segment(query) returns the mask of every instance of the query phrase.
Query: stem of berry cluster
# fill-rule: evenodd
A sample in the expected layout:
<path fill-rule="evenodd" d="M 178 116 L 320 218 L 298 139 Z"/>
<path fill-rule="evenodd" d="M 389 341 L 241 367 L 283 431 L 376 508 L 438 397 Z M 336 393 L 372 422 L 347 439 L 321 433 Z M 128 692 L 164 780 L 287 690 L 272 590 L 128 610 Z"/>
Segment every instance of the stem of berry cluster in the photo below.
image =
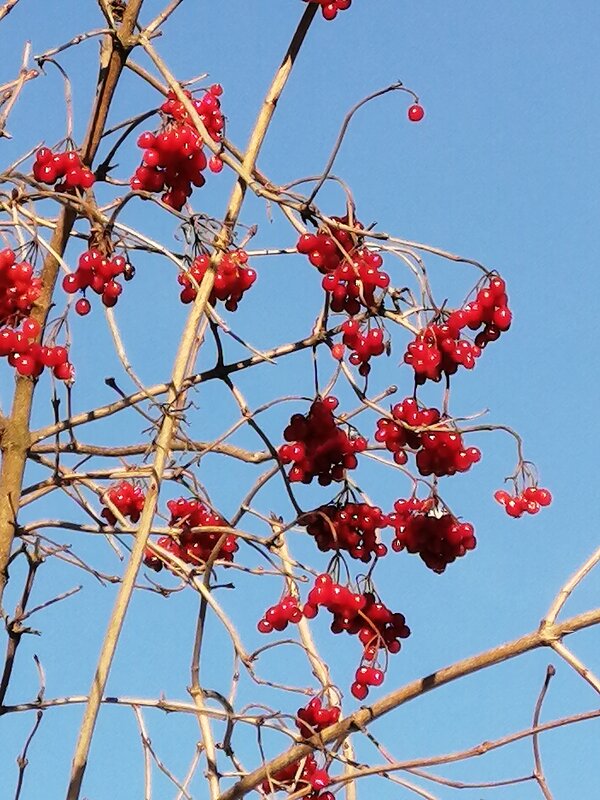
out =
<path fill-rule="evenodd" d="M 246 192 L 246 182 L 240 177 L 236 182 L 229 201 L 221 229 L 214 242 L 214 249 L 210 266 L 203 278 L 183 331 L 174 362 L 164 414 L 157 434 L 151 480 L 137 530 L 135 544 L 125 571 L 107 628 L 74 753 L 67 800 L 78 800 L 80 793 L 96 722 L 117 645 L 152 526 L 163 476 L 171 451 L 171 443 L 179 423 L 179 412 L 185 404 L 186 382 L 193 369 L 199 343 L 197 332 L 213 287 L 216 269 L 223 254 L 230 245 Z M 315 7 L 309 6 L 304 13 L 281 65 L 277 71 L 261 107 L 242 162 L 242 167 L 250 173 L 253 169 L 276 107 L 316 11 Z M 196 694 L 205 746 L 210 743 L 210 734 L 202 712 L 201 691 L 198 684 Z M 218 797 L 218 780 L 214 766 L 209 764 L 209 779 L 211 795 Z"/>

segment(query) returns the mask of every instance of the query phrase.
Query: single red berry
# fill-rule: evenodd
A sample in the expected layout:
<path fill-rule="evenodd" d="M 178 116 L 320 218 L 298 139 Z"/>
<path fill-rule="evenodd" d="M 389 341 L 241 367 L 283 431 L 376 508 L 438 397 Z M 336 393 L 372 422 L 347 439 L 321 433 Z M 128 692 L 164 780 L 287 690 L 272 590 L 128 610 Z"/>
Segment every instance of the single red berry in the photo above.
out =
<path fill-rule="evenodd" d="M 408 116 L 409 120 L 413 122 L 417 122 L 421 121 L 424 117 L 425 113 L 423 107 L 418 104 L 413 104 L 408 110 Z"/>
<path fill-rule="evenodd" d="M 85 298 L 80 298 L 75 305 L 75 310 L 78 315 L 83 316 L 87 315 L 91 310 L 91 305 L 89 301 Z"/>

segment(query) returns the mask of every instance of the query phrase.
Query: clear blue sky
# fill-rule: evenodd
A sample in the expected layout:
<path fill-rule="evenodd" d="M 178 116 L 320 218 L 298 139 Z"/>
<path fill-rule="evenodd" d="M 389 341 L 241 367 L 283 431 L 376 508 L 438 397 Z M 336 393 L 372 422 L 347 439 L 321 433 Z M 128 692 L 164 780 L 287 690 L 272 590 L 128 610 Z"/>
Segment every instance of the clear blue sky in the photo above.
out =
<path fill-rule="evenodd" d="M 399 79 L 418 93 L 427 113 L 420 126 L 407 123 L 405 95 L 387 95 L 356 114 L 334 170 L 352 186 L 361 218 L 403 238 L 432 244 L 482 261 L 505 276 L 516 319 L 510 333 L 485 353 L 474 373 L 462 373 L 453 385 L 452 411 L 466 415 L 489 408 L 489 419 L 516 427 L 556 499 L 552 507 L 535 517 L 513 522 L 490 497 L 515 464 L 510 442 L 499 432 L 478 438 L 485 459 L 467 475 L 448 480 L 443 494 L 455 511 L 476 525 L 479 548 L 438 577 L 406 554 L 389 556 L 379 567 L 378 586 L 385 600 L 406 615 L 413 632 L 401 654 L 392 658 L 384 690 L 535 628 L 560 585 L 597 545 L 594 470 L 597 459 L 598 356 L 591 303 L 598 290 L 600 5 L 590 0 L 540 2 L 356 0 L 334 23 L 317 19 L 278 110 L 259 164 L 276 183 L 320 172 L 347 108 L 368 93 Z M 546 719 L 592 708 L 598 704 L 594 691 L 549 653 L 539 652 L 462 681 L 415 702 L 375 725 L 376 733 L 402 758 L 455 750 L 528 726 L 547 663 L 558 667 L 543 713 Z M 297 0 L 242 0 L 197 4 L 187 0 L 156 42 L 173 72 L 181 79 L 203 72 L 223 84 L 228 136 L 242 146 L 251 127 L 258 104 L 305 6 Z M 87 692 L 115 589 L 101 587 L 75 569 L 47 566 L 34 595 L 37 602 L 83 581 L 85 592 L 48 610 L 35 621 L 44 634 L 23 642 L 9 703 L 33 698 L 38 688 L 31 654 L 38 653 L 47 674 L 47 697 Z M 166 600 L 140 592 L 130 612 L 108 693 L 186 699 L 196 600 L 188 590 Z M 128 353 L 142 379 L 152 383 L 165 380 L 184 318 L 173 269 L 156 259 L 137 259 L 138 274 L 116 307 Z M 266 259 L 258 264 L 259 282 L 244 299 L 235 321 L 255 346 L 264 347 L 307 334 L 320 306 L 318 280 L 300 259 Z M 103 22 L 93 2 L 23 0 L 1 25 L 2 83 L 16 73 L 25 38 L 37 54 Z M 142 798 L 141 750 L 130 710 L 103 709 L 83 794 L 91 800 Z M 600 778 L 597 722 L 548 734 L 541 746 L 547 777 L 556 800 L 592 796 Z M 32 747 L 23 798 L 62 798 L 81 706 L 48 711 Z M 41 141 L 51 144 L 65 135 L 60 75 L 48 64 L 47 76 L 29 84 L 9 121 L 14 141 L 1 143 L 3 163 Z M 78 375 L 74 405 L 79 411 L 114 397 L 102 380 L 112 374 L 130 390 L 111 353 L 99 310 L 72 326 Z M 274 394 L 311 393 L 311 360 L 306 356 L 248 372 L 238 380 L 253 407 Z M 234 576 L 237 588 L 222 600 L 243 631 L 250 648 L 259 644 L 254 627 L 264 608 L 280 597 L 281 581 Z M 181 777 L 192 756 L 196 723 L 153 713 L 147 720 L 159 755 Z M 96 73 L 96 44 L 92 41 L 60 57 L 73 81 L 76 140 L 81 141 Z M 467 780 L 492 780 L 531 772 L 531 749 L 529 743 L 439 773 Z M 189 415 L 193 437 L 206 438 L 223 430 L 236 412 L 223 390 L 209 387 L 193 397 L 199 408 Z M 16 758 L 34 717 L 17 715 L 1 718 L 0 796 L 12 797 Z M 199 476 L 224 514 L 231 512 L 242 497 L 247 471 L 207 461 Z M 457 305 L 477 275 L 466 267 L 429 259 L 429 275 L 439 297 Z M 241 221 L 259 225 L 256 246 L 292 246 L 294 233 L 250 198 Z M 358 658 L 356 643 L 329 636 L 321 619 L 316 631 L 339 684 L 345 688 Z M 363 469 L 359 479 L 368 494 L 385 507 L 408 486 L 392 471 Z M 226 690 L 231 650 L 212 624 L 213 645 L 203 666 L 205 685 Z M 128 77 L 110 115 L 115 122 L 154 106 L 157 96 Z M 142 441 L 144 422 L 134 415 L 81 435 L 84 441 Z M 375 371 L 374 388 L 397 383 L 403 396 L 411 391 L 408 371 L 397 367 L 406 344 L 398 335 L 393 357 Z M 232 178 L 225 172 L 192 198 L 195 210 L 221 215 Z M 133 203 L 127 221 L 172 244 L 173 221 Z M 259 665 L 274 680 L 283 662 L 291 677 L 308 686 L 311 677 L 290 649 Z M 76 542 L 78 550 L 113 574 L 121 569 L 105 542 Z M 517 787 L 461 793 L 472 797 L 529 800 L 540 795 L 533 783 Z M 576 654 L 598 670 L 598 635 L 587 631 L 570 642 Z M 592 575 L 566 607 L 569 614 L 592 607 L 598 596 L 598 575 Z M 359 787 L 359 796 L 403 797 L 402 790 L 383 782 Z M 290 515 L 281 491 L 263 494 L 260 509 Z M 259 699 L 293 713 L 296 701 L 264 690 Z M 265 422 L 275 440 L 292 408 L 288 404 Z M 235 747 L 248 767 L 258 763 L 254 746 L 240 736 Z M 54 500 L 24 518 L 60 516 L 68 507 Z M 328 501 L 327 492 L 314 487 L 299 493 L 306 506 Z M 342 196 L 329 189 L 320 198 L 327 211 L 340 213 Z M 138 156 L 132 143 L 117 172 L 127 178 Z M 40 389 L 36 421 L 50 420 L 51 410 Z M 175 795 L 157 774 L 156 800 Z M 12 386 L 3 373 L 0 400 L 6 405 Z M 247 703 L 260 696 L 246 683 L 241 696 Z M 262 445 L 247 433 L 237 440 L 256 449 Z M 443 800 L 462 794 L 430 787 Z M 207 797 L 200 780 L 193 798 Z M 162 4 L 151 0 L 146 18 Z M 73 541 L 69 533 L 56 533 L 61 542 Z M 345 710 L 356 707 L 348 695 Z"/>

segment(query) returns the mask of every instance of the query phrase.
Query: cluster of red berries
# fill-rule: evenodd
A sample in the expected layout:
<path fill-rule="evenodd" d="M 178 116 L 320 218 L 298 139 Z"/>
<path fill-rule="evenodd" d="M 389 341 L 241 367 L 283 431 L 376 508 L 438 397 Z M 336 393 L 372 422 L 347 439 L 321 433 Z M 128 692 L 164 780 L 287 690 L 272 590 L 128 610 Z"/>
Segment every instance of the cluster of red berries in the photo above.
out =
<path fill-rule="evenodd" d="M 226 309 L 230 311 L 235 311 L 243 295 L 255 282 L 257 275 L 254 269 L 247 266 L 248 256 L 244 250 L 234 250 L 224 254 L 219 262 L 215 276 L 214 285 L 209 300 L 213 305 L 219 300 L 224 301 Z M 197 289 L 210 265 L 210 255 L 199 255 L 193 262 L 188 272 L 178 274 L 178 282 L 183 288 L 180 294 L 181 301 L 186 304 L 193 302 L 197 294 Z"/>
<path fill-rule="evenodd" d="M 331 706 L 323 706 L 321 699 L 315 696 L 305 707 L 297 709 L 297 717 L 296 724 L 302 737 L 307 739 L 331 725 L 336 724 L 340 718 L 341 712 L 341 708 L 335 705 Z"/>
<path fill-rule="evenodd" d="M 352 558 L 368 563 L 373 555 L 383 557 L 387 552 L 386 546 L 378 540 L 378 530 L 388 524 L 387 519 L 380 508 L 364 503 L 355 503 L 347 502 L 340 505 L 334 504 L 325 505 L 305 515 L 302 519 L 308 533 L 314 537 L 318 547 L 322 552 L 343 550 L 348 552 Z"/>
<path fill-rule="evenodd" d="M 123 255 L 115 255 L 110 258 L 105 255 L 97 248 L 91 248 L 79 256 L 77 271 L 66 275 L 63 279 L 62 285 L 65 292 L 69 294 L 74 294 L 80 291 L 84 292 L 89 288 L 101 297 L 103 304 L 107 307 L 114 307 L 122 291 L 122 285 L 115 279 L 122 275 L 126 282 L 134 277 L 134 269 Z M 85 297 L 81 297 L 75 304 L 75 311 L 83 317 L 91 311 L 90 301 Z"/>
<path fill-rule="evenodd" d="M 41 324 L 29 316 L 34 304 L 40 295 L 42 286 L 41 279 L 34 276 L 32 265 L 24 261 L 18 263 L 15 252 L 8 248 L 0 251 L 0 357 L 7 357 L 8 363 L 15 368 L 20 376 L 37 378 L 45 367 L 51 368 L 56 379 L 67 381 L 73 379 L 74 371 L 68 360 L 68 350 L 62 346 L 46 347 L 36 341 L 41 332 Z"/>
<path fill-rule="evenodd" d="M 319 768 L 316 760 L 313 755 L 309 755 L 303 760 L 294 762 L 271 775 L 262 782 L 261 787 L 263 792 L 267 794 L 273 791 L 285 790 L 289 793 L 309 788 L 308 794 L 303 792 L 302 796 L 311 800 L 334 800 L 334 795 L 330 792 L 321 792 L 321 790 L 329 785 L 331 781 L 326 769 Z"/>
<path fill-rule="evenodd" d="M 334 312 L 346 312 L 351 315 L 357 314 L 363 306 L 368 308 L 375 305 L 375 293 L 377 289 L 386 289 L 391 281 L 387 273 L 380 271 L 383 261 L 380 255 L 362 246 L 362 237 L 342 230 L 335 229 L 330 232 L 321 230 L 314 234 L 305 234 L 300 237 L 296 246 L 299 253 L 307 255 L 309 260 L 324 276 L 322 283 L 324 289 L 331 297 L 331 307 Z M 345 225 L 350 225 L 350 219 L 348 215 L 344 217 L 333 217 L 332 219 Z M 353 227 L 362 229 L 362 224 L 354 219 Z"/>
<path fill-rule="evenodd" d="M 437 573 L 443 573 L 446 566 L 476 547 L 476 540 L 473 526 L 469 523 L 460 523 L 450 512 L 438 513 L 433 498 L 421 500 L 414 497 L 407 500 L 397 500 L 394 505 L 395 511 L 389 515 L 389 522 L 396 532 L 392 547 L 397 552 L 405 549 L 410 553 L 418 553 L 427 567 Z"/>
<path fill-rule="evenodd" d="M 416 465 L 421 475 L 426 476 L 433 475 L 437 477 L 448 476 L 468 471 L 474 463 L 480 462 L 481 452 L 477 447 L 466 447 L 460 432 L 454 429 L 435 429 L 421 433 L 421 448 L 416 455 Z"/>
<path fill-rule="evenodd" d="M 371 357 L 382 355 L 386 348 L 383 328 L 375 327 L 368 330 L 355 319 L 350 319 L 342 324 L 343 338 L 343 344 L 349 347 L 352 351 L 349 357 L 350 363 L 359 367 L 359 373 L 365 377 L 370 373 L 370 366 L 369 362 Z M 333 353 L 335 357 L 339 354 L 339 350 Z M 340 360 L 343 355 L 343 348 L 342 346 Z"/>
<path fill-rule="evenodd" d="M 333 312 L 345 312 L 351 315 L 357 314 L 362 307 L 369 308 L 376 306 L 375 293 L 378 289 L 386 289 L 389 285 L 390 279 L 388 274 L 380 270 L 383 260 L 379 254 L 364 247 L 354 252 L 351 259 L 342 263 L 332 272 L 325 275 L 322 281 L 323 288 L 330 296 L 330 305 Z"/>
<path fill-rule="evenodd" d="M 49 185 L 55 185 L 56 191 L 67 191 L 75 189 L 89 189 L 95 183 L 95 177 L 92 171 L 83 165 L 79 154 L 74 150 L 69 150 L 59 153 L 53 153 L 51 149 L 42 146 L 36 153 L 36 157 L 33 167 L 33 175 L 36 180 Z"/>
<path fill-rule="evenodd" d="M 204 141 L 194 126 L 182 102 L 178 100 L 173 92 L 169 93 L 160 110 L 167 116 L 166 127 L 160 132 L 144 132 L 138 139 L 137 145 L 144 150 L 141 166 L 137 168 L 130 182 L 132 189 L 153 192 L 163 192 L 161 199 L 167 205 L 177 210 L 182 208 L 195 187 L 201 187 L 206 182 L 202 172 L 208 166 L 214 172 L 220 172 L 223 165 L 220 158 L 214 156 L 208 161 L 203 151 Z M 194 107 L 212 139 L 217 142 L 221 140 L 224 122 L 219 99 L 223 88 L 215 83 L 200 99 L 194 99 L 189 91 L 184 92 Z"/>
<path fill-rule="evenodd" d="M 410 634 L 404 615 L 392 612 L 370 592 L 354 593 L 349 588 L 334 582 L 329 573 L 318 576 L 303 608 L 303 613 L 306 618 L 313 618 L 318 614 L 319 606 L 324 606 L 333 616 L 331 631 L 335 634 L 345 631 L 352 635 L 357 635 L 363 647 L 363 658 L 370 662 L 374 661 L 379 650 L 383 649 L 390 653 L 398 653 L 401 648 L 400 639 L 407 638 Z M 360 699 L 366 697 L 368 685 L 379 685 L 383 680 L 383 674 L 378 670 L 374 671 L 382 676 L 378 683 L 369 683 L 372 677 L 371 672 L 367 673 L 368 680 L 356 680 L 351 689 L 354 696 Z"/>
<path fill-rule="evenodd" d="M 451 428 L 430 427 L 438 424 L 441 419 L 440 412 L 434 408 L 419 408 L 416 400 L 410 396 L 392 407 L 391 411 L 393 419 L 383 418 L 377 421 L 376 441 L 384 443 L 387 449 L 393 453 L 394 461 L 399 464 L 405 464 L 408 458 L 406 449 L 416 451 L 416 464 L 420 473 L 425 476 L 433 474 L 437 477 L 454 475 L 458 472 L 466 472 L 475 463 L 481 459 L 481 453 L 477 447 L 465 447 L 462 436 L 458 430 Z M 413 429 L 426 428 L 420 431 Z"/>
<path fill-rule="evenodd" d="M 494 493 L 494 499 L 504 507 L 507 514 L 512 517 L 517 518 L 521 517 L 525 513 L 534 514 L 538 513 L 541 507 L 545 507 L 550 505 L 552 501 L 552 496 L 549 490 L 535 486 L 527 486 L 520 494 L 513 495 L 503 490 L 499 490 Z"/>
<path fill-rule="evenodd" d="M 348 9 L 351 5 L 352 0 L 303 0 L 306 2 L 318 3 L 321 7 L 322 16 L 327 20 L 334 20 L 338 12 Z"/>
<path fill-rule="evenodd" d="M 439 422 L 440 414 L 437 409 L 429 408 L 419 408 L 416 399 L 409 397 L 394 405 L 391 410 L 393 419 L 382 418 L 377 421 L 377 429 L 374 437 L 376 441 L 384 444 L 387 450 L 393 454 L 394 461 L 398 464 L 403 465 L 407 463 L 408 457 L 405 449 L 418 450 L 421 445 L 421 434 L 412 428 L 425 428 Z"/>
<path fill-rule="evenodd" d="M 297 414 L 293 415 L 283 434 L 286 443 L 279 448 L 279 457 L 282 464 L 294 464 L 288 472 L 289 481 L 309 484 L 316 476 L 320 485 L 327 486 L 333 481 L 343 480 L 345 470 L 357 468 L 357 460 L 356 453 L 364 451 L 368 442 L 362 437 L 351 438 L 336 423 L 333 413 L 339 402 L 334 396 L 314 400 L 307 415 Z"/>
<path fill-rule="evenodd" d="M 257 626 L 260 633 L 269 633 L 274 630 L 281 631 L 288 627 L 289 623 L 297 624 L 302 618 L 303 614 L 298 602 L 297 598 L 291 595 L 285 595 L 279 603 L 267 609 L 264 616 L 259 622 Z"/>
<path fill-rule="evenodd" d="M 302 254 L 307 255 L 309 262 L 325 275 L 334 271 L 363 243 L 363 238 L 358 234 L 332 227 L 331 231 L 321 229 L 314 234 L 308 233 L 301 235 L 297 243 L 297 251 Z M 361 230 L 364 227 L 360 221 L 352 219 L 348 214 L 343 217 L 331 217 L 335 222 Z"/>
<path fill-rule="evenodd" d="M 170 525 L 179 529 L 178 539 L 168 536 L 159 538 L 157 544 L 184 562 L 196 565 L 207 561 L 224 535 L 217 529 L 229 527 L 226 522 L 218 513 L 211 510 L 203 503 L 196 499 L 179 498 L 168 502 L 167 506 L 171 514 Z M 226 534 L 217 554 L 219 559 L 231 562 L 238 547 L 235 534 Z M 162 568 L 164 561 L 147 549 L 144 560 L 146 565 L 159 572 Z"/>
<path fill-rule="evenodd" d="M 5 327 L 0 328 L 0 356 L 8 356 L 8 362 L 21 376 L 37 378 L 43 371 L 45 367 L 52 369 L 55 378 L 65 381 L 73 380 L 74 372 L 73 365 L 69 362 L 67 349 L 61 346 L 45 347 L 35 341 L 40 332 L 41 328 L 38 322 L 28 318 L 23 321 L 21 330 Z"/>
<path fill-rule="evenodd" d="M 414 340 L 408 346 L 404 361 L 414 369 L 416 384 L 422 384 L 428 379 L 438 382 L 444 374 L 448 376 L 455 374 L 459 366 L 472 370 L 483 348 L 490 342 L 498 339 L 501 333 L 509 329 L 512 319 L 512 314 L 508 306 L 505 281 L 499 276 L 492 276 L 487 285 L 479 290 L 474 301 L 450 313 L 443 324 L 431 324 L 417 334 Z M 483 324 L 483 329 L 477 334 L 473 343 L 461 337 L 462 330 L 467 328 L 473 331 L 479 330 Z"/>
<path fill-rule="evenodd" d="M 0 322 L 4 324 L 11 322 L 16 324 L 29 314 L 35 302 L 41 293 L 42 283 L 40 278 L 34 276 L 32 265 L 25 261 L 18 262 L 13 250 L 6 248 L 0 252 Z"/>
<path fill-rule="evenodd" d="M 123 517 L 128 517 L 132 523 L 136 523 L 139 519 L 145 502 L 145 495 L 141 487 L 130 482 L 123 480 L 110 488 L 106 493 L 105 498 L 109 500 L 118 510 Z M 114 526 L 118 520 L 111 509 L 107 507 L 102 510 L 101 515 L 109 525 Z"/>

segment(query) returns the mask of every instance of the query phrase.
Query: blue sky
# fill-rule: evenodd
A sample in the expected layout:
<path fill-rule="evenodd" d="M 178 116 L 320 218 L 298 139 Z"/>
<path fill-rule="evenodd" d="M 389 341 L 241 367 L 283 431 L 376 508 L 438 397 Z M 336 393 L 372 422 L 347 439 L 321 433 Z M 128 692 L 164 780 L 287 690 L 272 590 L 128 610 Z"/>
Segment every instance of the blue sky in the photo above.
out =
<path fill-rule="evenodd" d="M 475 524 L 479 548 L 437 577 L 407 554 L 391 555 L 378 567 L 378 587 L 386 602 L 405 613 L 413 631 L 401 654 L 391 659 L 384 690 L 535 628 L 562 582 L 596 547 L 594 468 L 597 458 L 598 359 L 590 303 L 598 288 L 600 166 L 598 161 L 600 8 L 596 2 L 419 2 L 357 0 L 331 24 L 317 18 L 279 107 L 259 163 L 273 181 L 283 183 L 322 170 L 345 112 L 361 97 L 400 78 L 420 96 L 427 115 L 419 126 L 406 121 L 407 96 L 391 93 L 356 114 L 334 168 L 353 188 L 360 218 L 404 239 L 427 243 L 480 260 L 505 276 L 516 320 L 510 332 L 487 350 L 473 373 L 462 373 L 452 384 L 452 411 L 467 415 L 489 408 L 489 420 L 516 427 L 556 501 L 532 519 L 509 520 L 491 498 L 515 464 L 512 446 L 501 432 L 473 438 L 485 457 L 468 475 L 447 480 L 443 494 L 455 511 Z M 549 653 L 538 652 L 432 693 L 376 724 L 374 731 L 401 759 L 458 749 L 528 726 L 548 662 L 558 669 L 543 711 L 546 719 L 597 707 L 594 691 Z M 204 71 L 223 85 L 229 137 L 241 146 L 250 131 L 259 103 L 304 6 L 297 0 L 231 0 L 217 4 L 184 3 L 156 43 L 173 72 L 182 79 Z M 44 635 L 25 640 L 8 702 L 27 700 L 38 692 L 32 654 L 38 653 L 47 674 L 47 696 L 86 693 L 115 591 L 61 564 L 47 566 L 36 589 L 37 602 L 82 582 L 81 595 L 45 611 L 36 622 Z M 133 603 L 109 685 L 109 693 L 186 699 L 196 600 L 188 590 L 166 599 L 140 592 Z M 144 381 L 165 380 L 184 320 L 172 267 L 146 256 L 116 309 L 130 359 Z M 301 258 L 259 260 L 259 280 L 229 320 L 259 348 L 307 334 L 320 307 L 319 281 Z M 49 12 L 47 2 L 25 0 L 1 23 L 2 83 L 15 74 L 25 38 L 37 54 L 103 22 L 94 4 L 64 0 Z M 104 709 L 83 794 L 93 800 L 142 797 L 140 745 L 130 710 Z M 548 734 L 541 746 L 549 785 L 557 799 L 590 795 L 600 776 L 595 722 Z M 81 708 L 49 710 L 31 749 L 24 798 L 61 798 Z M 65 134 L 60 75 L 48 64 L 45 77 L 30 83 L 9 120 L 13 141 L 3 141 L 3 162 L 43 140 L 51 145 Z M 73 322 L 73 351 L 78 371 L 74 405 L 79 411 L 114 398 L 103 377 L 114 374 L 128 392 L 131 387 L 115 362 L 101 314 L 97 308 L 90 318 Z M 241 374 L 238 381 L 253 406 L 276 394 L 311 394 L 312 368 L 307 355 Z M 281 581 L 235 575 L 236 588 L 221 600 L 253 647 L 260 643 L 254 627 L 264 608 L 279 597 Z M 153 714 L 147 720 L 160 757 L 179 775 L 184 774 L 197 734 L 194 722 Z M 500 753 L 438 772 L 464 780 L 492 780 L 531 772 L 531 747 L 527 742 Z M 73 80 L 75 140 L 81 140 L 96 75 L 96 44 L 90 41 L 59 59 Z M 194 394 L 189 429 L 196 439 L 222 432 L 236 411 L 222 388 L 209 386 Z M 223 514 L 232 513 L 248 483 L 248 470 L 207 459 L 200 476 Z M 457 305 L 478 276 L 470 268 L 432 258 L 426 261 L 436 295 Z M 241 221 L 259 226 L 256 247 L 290 247 L 296 238 L 275 213 L 272 222 L 263 205 L 249 197 Z M 0 784 L 10 797 L 16 777 L 14 762 L 33 719 L 4 716 Z M 358 658 L 356 643 L 330 636 L 321 619 L 315 630 L 340 685 L 345 688 Z M 362 486 L 382 506 L 407 493 L 407 484 L 392 471 L 364 467 L 357 473 Z M 206 685 L 226 689 L 231 650 L 214 623 L 203 669 Z M 110 115 L 115 122 L 156 105 L 156 94 L 127 76 Z M 129 209 L 127 221 L 175 247 L 173 220 L 138 203 Z M 373 372 L 373 391 L 397 382 L 401 397 L 411 392 L 408 370 L 398 367 L 406 343 L 398 334 L 393 356 Z M 84 441 L 142 441 L 144 422 L 132 415 L 81 435 Z M 193 195 L 194 210 L 220 216 L 232 181 L 225 171 Z M 311 674 L 288 650 L 259 664 L 275 680 L 282 663 L 294 681 L 310 686 Z M 78 540 L 77 550 L 111 573 L 121 568 L 104 542 Z M 533 783 L 463 794 L 473 797 L 528 800 L 540 796 Z M 598 576 L 593 574 L 568 603 L 567 614 L 593 607 L 598 595 Z M 244 683 L 240 695 L 293 712 L 297 701 Z M 577 635 L 570 646 L 596 670 L 599 638 L 593 631 Z M 290 412 L 306 408 L 299 403 L 275 411 L 264 422 L 275 442 Z M 291 513 L 280 488 L 261 495 L 260 510 Z M 127 178 L 139 157 L 133 142 L 119 162 L 118 175 Z M 328 188 L 319 197 L 324 210 L 339 214 L 343 197 Z M 26 519 L 67 514 L 65 502 L 50 501 Z M 235 745 L 248 767 L 257 764 L 254 743 L 241 737 Z M 327 491 L 313 487 L 298 492 L 305 506 L 328 501 Z M 383 782 L 362 788 L 386 798 L 404 796 L 399 789 Z M 51 409 L 41 384 L 35 424 L 50 420 Z M 157 775 L 156 799 L 175 795 Z M 2 376 L 0 399 L 6 405 L 12 384 Z M 296 536 L 291 546 L 308 558 L 307 545 Z M 430 786 L 444 800 L 462 793 Z M 402 285 L 401 266 L 393 265 L 392 277 Z M 260 448 L 250 433 L 237 440 Z M 212 355 L 200 355 L 200 367 L 212 365 Z M 193 797 L 208 796 L 199 780 Z M 438 386 L 424 396 L 440 401 Z M 146 19 L 161 5 L 152 1 Z M 356 707 L 348 695 L 345 710 Z"/>

